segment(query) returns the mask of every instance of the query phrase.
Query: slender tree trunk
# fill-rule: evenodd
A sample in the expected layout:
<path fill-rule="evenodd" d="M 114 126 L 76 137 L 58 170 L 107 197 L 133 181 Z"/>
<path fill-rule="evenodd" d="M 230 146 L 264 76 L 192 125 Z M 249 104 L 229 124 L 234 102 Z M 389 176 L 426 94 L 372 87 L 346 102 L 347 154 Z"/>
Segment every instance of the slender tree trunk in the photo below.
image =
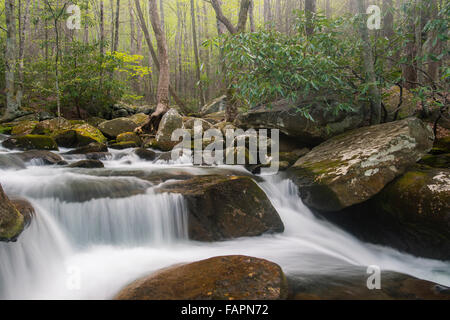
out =
<path fill-rule="evenodd" d="M 119 36 L 120 18 L 120 0 L 117 0 L 116 5 L 115 25 L 114 42 L 113 51 L 118 51 L 119 45 Z"/>
<path fill-rule="evenodd" d="M 374 61 L 371 47 L 369 38 L 368 29 L 366 23 L 366 10 L 364 0 L 358 0 L 359 14 L 360 12 L 359 23 L 359 31 L 361 36 L 362 44 L 362 49 L 364 65 L 364 71 L 366 79 L 367 84 L 369 88 L 368 92 L 370 96 L 371 112 L 371 124 L 379 124 L 381 121 L 381 97 L 380 92 L 376 83 L 376 76 L 374 68 Z"/>
<path fill-rule="evenodd" d="M 306 31 L 307 36 L 311 36 L 314 32 L 314 28 L 313 17 L 315 15 L 316 11 L 316 0 L 305 0 L 305 8 L 306 16 L 307 20 Z"/>
<path fill-rule="evenodd" d="M 192 30 L 193 40 L 193 44 L 196 68 L 196 75 L 198 83 L 199 91 L 200 102 L 201 106 L 205 106 L 205 101 L 203 89 L 203 86 L 201 82 L 200 62 L 199 58 L 198 43 L 196 25 L 195 6 L 195 2 L 196 1 L 192 0 L 190 1 L 191 9 Z"/>
<path fill-rule="evenodd" d="M 412 3 L 410 6 L 406 8 L 405 16 L 407 21 L 405 23 L 406 28 L 404 32 L 408 38 L 408 40 L 404 48 L 404 52 L 403 54 L 405 62 L 402 66 L 402 74 L 404 81 L 404 87 L 407 89 L 411 89 L 416 87 L 417 78 L 417 74 L 415 60 L 416 55 L 415 36 L 415 30 L 416 26 L 415 21 L 415 11 Z"/>
<path fill-rule="evenodd" d="M 139 1 L 140 0 L 135 0 L 135 4 L 137 13 L 139 20 L 141 29 L 144 34 L 144 37 L 147 43 L 153 62 L 156 69 L 159 73 L 161 72 L 160 63 L 153 46 L 148 28 L 147 28 L 141 7 Z M 186 112 L 186 108 L 184 103 L 177 95 L 171 86 L 169 86 L 170 95 L 172 96 L 176 103 L 183 112 Z"/>
<path fill-rule="evenodd" d="M 264 22 L 267 28 L 271 29 L 273 21 L 272 12 L 271 0 L 264 0 Z"/>
<path fill-rule="evenodd" d="M 332 0 L 326 0 L 325 8 L 326 14 L 326 16 L 329 20 L 332 16 L 331 3 L 330 1 Z"/>
<path fill-rule="evenodd" d="M 427 40 L 424 46 L 427 56 L 432 56 L 436 57 L 440 54 L 442 47 L 442 43 L 438 36 L 436 29 L 433 28 L 427 32 Z M 435 61 L 434 59 L 430 59 L 427 61 L 428 65 L 427 71 L 431 79 L 436 82 L 439 78 L 439 70 L 441 66 L 442 61 Z M 438 19 L 438 12 L 439 10 L 437 0 L 430 0 L 429 6 L 430 14 L 430 19 L 434 20 Z"/>
<path fill-rule="evenodd" d="M 254 12 L 254 0 L 251 0 L 249 10 L 250 28 L 251 33 L 256 31 L 255 25 Z"/>
<path fill-rule="evenodd" d="M 6 71 L 5 69 L 6 111 L 3 117 L 4 120 L 8 120 L 15 117 L 18 112 L 18 106 L 15 95 L 15 77 L 16 55 L 16 27 L 15 4 L 15 0 L 5 0 L 5 14 L 7 30 L 6 44 L 5 59 L 5 63 Z"/>
<path fill-rule="evenodd" d="M 27 0 L 25 6 L 25 11 L 22 17 L 22 14 L 19 15 L 20 33 L 19 46 L 19 66 L 18 75 L 19 81 L 17 94 L 16 99 L 19 110 L 22 105 L 22 101 L 24 90 L 24 58 L 26 38 L 30 9 L 30 0 Z M 19 7 L 21 13 L 21 1 L 19 1 Z"/>
<path fill-rule="evenodd" d="M 157 96 L 157 104 L 156 111 L 152 114 L 150 123 L 151 125 L 151 129 L 155 131 L 158 129 L 159 123 L 162 117 L 169 109 L 169 97 L 170 75 L 170 70 L 166 38 L 161 26 L 161 21 L 156 0 L 149 0 L 149 7 L 150 19 L 155 35 L 157 43 L 159 58 L 160 69 Z"/>

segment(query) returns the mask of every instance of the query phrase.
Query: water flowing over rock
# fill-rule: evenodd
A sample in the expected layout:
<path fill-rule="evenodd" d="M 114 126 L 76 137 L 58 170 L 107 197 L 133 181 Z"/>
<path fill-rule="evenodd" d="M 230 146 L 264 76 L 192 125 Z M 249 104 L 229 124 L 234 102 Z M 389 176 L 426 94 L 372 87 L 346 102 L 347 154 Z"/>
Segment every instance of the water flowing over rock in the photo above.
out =
<path fill-rule="evenodd" d="M 112 138 L 116 138 L 119 135 L 123 133 L 129 132 L 133 132 L 138 126 L 135 122 L 130 119 L 122 117 L 123 118 L 118 118 L 100 123 L 98 127 L 102 133 L 108 137 Z"/>
<path fill-rule="evenodd" d="M 105 143 L 106 139 L 100 131 L 100 130 L 86 123 L 82 123 L 74 126 L 67 130 L 59 131 L 53 134 L 54 137 L 59 146 L 69 148 L 75 148 L 82 147 L 88 145 L 92 143 Z"/>
<path fill-rule="evenodd" d="M 158 192 L 180 193 L 186 198 L 189 210 L 189 237 L 194 240 L 205 241 L 214 241 L 249 236 L 256 236 L 266 233 L 284 232 L 284 226 L 277 212 L 266 195 L 250 177 L 231 177 L 207 176 L 205 177 L 196 177 L 186 181 L 168 182 L 159 188 Z"/>
<path fill-rule="evenodd" d="M 45 165 L 66 164 L 62 157 L 52 152 L 43 150 L 30 150 L 32 151 L 27 151 L 20 153 L 16 153 L 12 155 L 14 155 L 22 160 L 22 161 L 27 162 L 33 162 L 38 164 L 41 163 Z"/>
<path fill-rule="evenodd" d="M 294 137 L 297 141 L 309 146 L 314 146 L 332 137 L 342 133 L 362 126 L 364 122 L 363 113 L 360 107 L 355 107 L 353 111 L 341 111 L 337 112 L 331 107 L 324 103 L 319 103 L 312 101 L 303 101 L 296 104 L 286 100 L 281 100 L 274 103 L 269 107 L 265 105 L 251 110 L 248 113 L 240 115 L 237 120 L 237 125 L 246 129 L 250 128 L 259 129 L 257 128 L 277 129 L 281 132 L 290 137 Z M 298 109 L 306 107 L 310 106 L 310 114 L 314 120 L 313 121 L 305 117 L 302 112 L 298 112 Z M 329 101 L 329 105 L 333 105 L 336 101 Z"/>
<path fill-rule="evenodd" d="M 94 142 L 85 146 L 66 152 L 67 155 L 81 154 L 98 153 L 103 153 L 108 151 L 108 149 L 106 145 L 102 143 Z"/>
<path fill-rule="evenodd" d="M 278 300 L 287 298 L 287 283 L 282 269 L 276 264 L 266 260 L 244 256 L 225 256 L 217 257 L 188 264 L 180 265 L 161 270 L 147 277 L 136 281 L 125 288 L 114 298 L 118 300 L 239 300 Z"/>
<path fill-rule="evenodd" d="M 417 162 L 432 148 L 434 137 L 432 129 L 417 118 L 409 118 L 404 120 L 354 130 L 331 139 L 315 148 L 305 156 L 299 159 L 289 170 L 294 182 L 298 185 L 301 197 L 308 206 L 323 211 L 336 211 L 366 201 L 383 189 L 385 185 L 404 172 L 410 166 Z"/>
<path fill-rule="evenodd" d="M 2 187 L 0 184 L 0 241 L 14 241 L 20 234 L 23 231 L 25 223 L 24 222 L 24 216 L 18 211 L 14 205 L 9 199 L 4 192 Z"/>
<path fill-rule="evenodd" d="M 348 208 L 338 213 L 325 214 L 326 218 L 332 221 L 364 241 L 389 246 L 416 256 L 442 260 L 450 260 L 450 170 L 416 165 L 403 175 L 387 185 L 380 193 L 365 203 Z"/>
<path fill-rule="evenodd" d="M 164 151 L 168 151 L 172 149 L 176 145 L 180 142 L 172 141 L 172 134 L 175 130 L 183 128 L 183 119 L 181 115 L 174 109 L 170 109 L 163 117 L 159 125 L 158 131 L 156 137 L 156 144 L 158 148 Z"/>
<path fill-rule="evenodd" d="M 69 167 L 74 168 L 89 168 L 87 169 L 96 168 L 104 168 L 104 164 L 101 161 L 97 160 L 81 160 L 70 165 Z"/>

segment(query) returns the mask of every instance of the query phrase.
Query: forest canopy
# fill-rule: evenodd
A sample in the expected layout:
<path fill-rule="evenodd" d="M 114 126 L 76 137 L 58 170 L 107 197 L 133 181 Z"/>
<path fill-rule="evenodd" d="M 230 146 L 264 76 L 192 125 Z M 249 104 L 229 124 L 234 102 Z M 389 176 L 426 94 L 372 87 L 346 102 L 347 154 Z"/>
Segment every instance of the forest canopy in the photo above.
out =
<path fill-rule="evenodd" d="M 0 91 L 4 93 L 0 101 L 0 110 L 19 110 L 23 113 L 41 111 L 62 114 L 69 118 L 85 118 L 89 116 L 110 117 L 113 106 L 118 103 L 157 106 L 161 103 L 178 107 L 185 114 L 198 112 L 203 105 L 217 97 L 227 93 L 227 117 L 231 120 L 240 112 L 263 104 L 270 108 L 272 102 L 285 98 L 295 101 L 309 97 L 328 103 L 326 97 L 330 95 L 338 96 L 339 103 L 332 106 L 337 111 L 362 103 L 370 104 L 371 122 L 386 121 L 389 111 L 383 103 L 383 95 L 392 88 L 412 94 L 424 117 L 445 112 L 448 105 L 448 86 L 450 71 L 448 64 L 448 29 L 450 5 L 446 0 L 417 1 L 387 0 L 370 1 L 358 0 L 335 1 L 329 0 L 235 0 L 228 1 L 182 0 L 71 0 L 6 0 L 0 4 L 0 48 L 4 54 L 0 54 Z M 376 5 L 380 10 L 380 27 L 374 30 L 367 29 L 368 5 Z M 72 29 L 73 18 L 79 11 L 79 25 Z M 307 108 L 297 110 L 313 120 Z M 167 51 L 167 65 L 161 55 L 161 51 Z M 165 82 L 168 90 L 162 90 Z"/>

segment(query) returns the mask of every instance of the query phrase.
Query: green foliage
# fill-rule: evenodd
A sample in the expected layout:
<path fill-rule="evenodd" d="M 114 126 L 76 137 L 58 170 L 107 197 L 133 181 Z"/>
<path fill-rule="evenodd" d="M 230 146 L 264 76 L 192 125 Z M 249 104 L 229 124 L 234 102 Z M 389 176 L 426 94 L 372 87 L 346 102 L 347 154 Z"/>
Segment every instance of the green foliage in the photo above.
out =
<path fill-rule="evenodd" d="M 60 63 L 60 91 L 63 108 L 69 108 L 84 109 L 92 115 L 97 115 L 101 116 L 107 113 L 109 108 L 125 96 L 138 100 L 142 97 L 127 94 L 129 81 L 131 78 L 142 77 L 149 73 L 149 69 L 140 67 L 139 63 L 143 56 L 131 56 L 127 54 L 118 52 L 108 53 L 102 56 L 99 50 L 99 44 L 87 44 L 77 41 L 72 41 L 66 45 L 66 50 L 63 59 Z M 54 62 L 41 59 L 31 65 L 28 76 L 32 82 L 32 89 L 36 92 L 50 97 L 55 95 L 54 78 Z M 41 75 L 45 73 L 49 78 L 43 82 Z M 114 73 L 120 73 L 122 77 L 110 76 Z"/>
<path fill-rule="evenodd" d="M 350 108 L 358 88 L 357 78 L 352 74 L 350 66 L 355 59 L 352 56 L 354 44 L 353 39 L 346 39 L 339 35 L 346 23 L 344 19 L 330 20 L 321 15 L 316 15 L 313 19 L 315 33 L 308 38 L 304 31 L 309 20 L 305 18 L 304 13 L 300 13 L 297 28 L 297 33 L 293 35 L 286 35 L 273 30 L 224 36 L 219 44 L 224 51 L 224 63 L 227 67 L 227 77 L 237 100 L 244 102 L 251 107 L 261 103 L 269 103 L 278 99 L 287 98 L 294 101 L 300 98 L 312 98 L 323 99 L 324 94 L 340 95 L 342 103 L 337 109 Z M 308 111 L 302 110 L 305 116 L 309 117 Z"/>

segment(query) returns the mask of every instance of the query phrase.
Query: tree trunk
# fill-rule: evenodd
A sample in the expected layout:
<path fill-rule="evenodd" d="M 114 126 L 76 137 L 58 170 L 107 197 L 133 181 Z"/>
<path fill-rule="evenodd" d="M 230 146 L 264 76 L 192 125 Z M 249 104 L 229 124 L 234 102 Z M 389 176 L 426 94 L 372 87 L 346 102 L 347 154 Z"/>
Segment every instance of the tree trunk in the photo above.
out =
<path fill-rule="evenodd" d="M 264 22 L 267 28 L 271 29 L 273 21 L 272 13 L 271 0 L 264 0 Z"/>
<path fill-rule="evenodd" d="M 364 65 L 363 67 L 368 87 L 368 91 L 370 96 L 371 112 L 371 124 L 379 124 L 381 121 L 381 97 L 380 92 L 376 83 L 376 76 L 374 68 L 374 61 L 372 53 L 372 49 L 370 43 L 367 25 L 366 24 L 366 10 L 364 0 L 358 0 L 358 4 L 360 16 L 359 19 L 359 30 L 362 42 L 362 50 Z"/>
<path fill-rule="evenodd" d="M 146 41 L 154 64 L 157 71 L 160 72 L 160 63 L 153 46 L 149 32 L 147 27 L 145 21 L 142 10 L 140 5 L 139 0 L 135 0 L 135 4 L 140 24 L 139 24 L 143 33 L 144 33 L 144 37 Z M 169 86 L 169 91 L 171 96 L 172 96 L 179 107 L 183 112 L 186 112 L 186 108 L 184 103 L 177 95 L 171 86 Z"/>
<path fill-rule="evenodd" d="M 306 32 L 307 36 L 311 36 L 314 32 L 314 27 L 313 16 L 315 15 L 316 11 L 316 0 L 305 0 L 305 11 L 307 20 L 306 27 Z"/>
<path fill-rule="evenodd" d="M 16 101 L 19 109 L 21 108 L 24 89 L 24 58 L 26 38 L 26 33 L 28 24 L 30 8 L 30 0 L 26 0 L 25 11 L 23 17 L 19 16 L 20 32 L 19 37 L 20 37 L 19 42 L 19 67 L 18 74 L 19 82 L 18 89 L 16 97 Z M 19 0 L 19 7 L 21 6 L 21 2 Z M 22 11 L 20 7 L 20 12 Z"/>
<path fill-rule="evenodd" d="M 160 70 L 159 71 L 159 78 L 157 94 L 157 104 L 156 111 L 151 115 L 150 126 L 151 131 L 155 131 L 158 130 L 159 123 L 164 114 L 169 110 L 169 97 L 170 75 L 170 70 L 166 38 L 161 26 L 161 22 L 156 0 L 149 0 L 149 7 L 150 19 L 155 35 L 158 49 Z"/>
<path fill-rule="evenodd" d="M 330 1 L 332 0 L 326 0 L 325 10 L 326 12 L 326 16 L 329 20 L 332 16 L 331 4 Z"/>
<path fill-rule="evenodd" d="M 442 43 L 438 36 L 436 29 L 432 28 L 427 33 L 427 40 L 424 45 L 424 49 L 427 56 L 431 56 L 435 57 L 439 55 L 441 52 L 442 47 Z M 427 67 L 428 74 L 432 80 L 432 81 L 437 82 L 439 78 L 439 70 L 441 66 L 442 61 L 435 61 L 434 59 L 430 59 L 427 61 L 428 65 L 428 69 Z M 437 0 L 430 0 L 429 7 L 430 15 L 430 19 L 434 20 L 438 18 L 438 12 L 439 10 Z"/>
<path fill-rule="evenodd" d="M 251 0 L 250 5 L 249 12 L 250 26 L 250 30 L 251 32 L 255 32 L 256 30 L 255 26 L 254 13 L 254 0 Z"/>
<path fill-rule="evenodd" d="M 118 51 L 119 41 L 119 36 L 120 18 L 120 0 L 117 0 L 116 5 L 115 25 L 114 42 L 113 51 Z"/>
<path fill-rule="evenodd" d="M 195 4 L 194 0 L 190 0 L 191 10 L 192 30 L 193 40 L 193 44 L 195 60 L 196 68 L 196 74 L 198 83 L 200 102 L 201 106 L 204 106 L 206 104 L 203 90 L 203 86 L 201 80 L 200 64 L 198 46 L 197 34 L 196 25 L 195 8 Z"/>
<path fill-rule="evenodd" d="M 405 24 L 406 30 L 404 30 L 405 35 L 409 38 L 404 48 L 404 52 L 403 54 L 405 62 L 402 66 L 402 76 L 404 80 L 404 87 L 407 89 L 411 89 L 416 87 L 417 77 L 417 73 L 415 63 L 416 51 L 415 40 L 415 27 L 416 29 L 415 20 L 415 13 L 414 6 L 411 4 L 406 10 L 405 15 L 407 20 Z"/>
<path fill-rule="evenodd" d="M 15 77 L 16 55 L 16 28 L 15 5 L 15 0 L 5 0 L 5 14 L 7 30 L 6 44 L 5 59 L 5 66 L 6 68 L 5 73 L 6 107 L 6 111 L 3 117 L 4 120 L 8 120 L 12 119 L 17 115 L 18 111 L 18 106 L 15 95 Z"/>

